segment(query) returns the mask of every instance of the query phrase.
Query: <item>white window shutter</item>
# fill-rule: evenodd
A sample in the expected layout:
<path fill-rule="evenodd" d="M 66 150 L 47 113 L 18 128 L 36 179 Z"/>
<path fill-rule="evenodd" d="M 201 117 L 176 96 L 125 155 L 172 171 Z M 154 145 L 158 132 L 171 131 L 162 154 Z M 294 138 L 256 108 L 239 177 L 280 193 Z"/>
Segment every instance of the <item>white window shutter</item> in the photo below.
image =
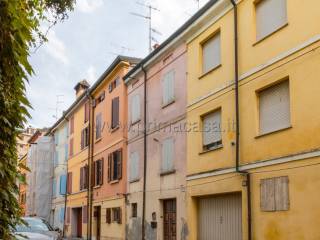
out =
<path fill-rule="evenodd" d="M 172 138 L 167 138 L 169 139 L 164 140 L 162 144 L 162 159 L 161 168 L 162 172 L 173 170 L 174 149 L 174 139 Z"/>
<path fill-rule="evenodd" d="M 163 104 L 167 104 L 173 101 L 174 99 L 174 81 L 175 73 L 172 69 L 170 72 L 166 73 L 163 79 Z"/>
<path fill-rule="evenodd" d="M 259 97 L 259 108 L 260 134 L 262 134 L 286 128 L 290 126 L 290 108 L 289 85 L 289 81 L 285 81 L 260 92 Z"/>
<path fill-rule="evenodd" d="M 282 26 L 287 23 L 287 0 L 262 0 L 256 4 L 256 36 L 257 40 L 259 40 L 270 34 Z"/>
<path fill-rule="evenodd" d="M 221 110 L 219 110 L 204 116 L 203 121 L 203 144 L 204 146 L 221 141 Z"/>
<path fill-rule="evenodd" d="M 202 52 L 203 70 L 202 68 L 203 73 L 205 73 L 218 66 L 221 62 L 221 58 L 220 33 L 218 33 L 204 43 L 202 47 Z"/>
<path fill-rule="evenodd" d="M 135 122 L 139 120 L 140 118 L 141 111 L 140 110 L 140 95 L 135 95 L 132 97 L 131 106 L 131 122 Z"/>
<path fill-rule="evenodd" d="M 135 180 L 139 178 L 139 156 L 138 152 L 134 152 L 130 154 L 130 179 L 131 181 Z"/>

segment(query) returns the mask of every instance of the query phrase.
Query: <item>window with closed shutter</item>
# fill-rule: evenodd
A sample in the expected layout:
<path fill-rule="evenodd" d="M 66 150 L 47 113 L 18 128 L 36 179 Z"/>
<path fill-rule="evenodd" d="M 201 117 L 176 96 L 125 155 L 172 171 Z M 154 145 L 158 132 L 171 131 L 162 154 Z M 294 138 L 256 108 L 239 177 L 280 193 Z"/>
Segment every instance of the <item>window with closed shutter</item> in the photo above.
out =
<path fill-rule="evenodd" d="M 162 143 L 162 157 L 161 168 L 161 172 L 167 172 L 173 170 L 174 166 L 173 162 L 174 160 L 174 139 L 172 138 L 167 138 L 169 139 L 165 139 Z"/>
<path fill-rule="evenodd" d="M 131 106 L 131 123 L 135 123 L 136 122 L 139 120 L 140 120 L 141 115 L 140 108 L 140 95 L 137 94 L 132 97 Z"/>
<path fill-rule="evenodd" d="M 103 159 L 102 159 L 95 161 L 94 165 L 95 179 L 95 186 L 98 186 L 103 184 Z"/>
<path fill-rule="evenodd" d="M 221 145 L 222 144 L 221 131 L 221 110 L 218 110 L 204 116 L 202 120 L 202 124 L 203 142 L 203 149 L 205 150 L 209 150 Z"/>
<path fill-rule="evenodd" d="M 139 154 L 138 152 L 134 152 L 130 154 L 130 177 L 129 175 L 130 181 L 134 181 L 138 179 L 139 179 Z"/>
<path fill-rule="evenodd" d="M 119 126 L 119 97 L 115 97 L 117 98 L 112 99 L 112 115 L 111 113 L 112 117 L 111 119 L 112 123 L 111 126 L 113 130 Z"/>
<path fill-rule="evenodd" d="M 102 114 L 100 113 L 99 112 L 96 116 L 96 139 L 98 139 L 102 137 Z"/>
<path fill-rule="evenodd" d="M 289 85 L 289 81 L 285 81 L 274 86 L 268 88 L 264 90 L 259 93 L 259 116 L 260 134 L 264 134 L 286 128 L 290 126 L 290 108 Z"/>
<path fill-rule="evenodd" d="M 261 210 L 264 211 L 284 211 L 289 210 L 289 181 L 288 176 L 283 176 L 279 177 L 265 179 L 261 179 L 260 184 L 260 202 Z"/>
<path fill-rule="evenodd" d="M 71 138 L 69 142 L 69 155 L 70 157 L 73 156 L 73 138 Z"/>
<path fill-rule="evenodd" d="M 74 133 L 74 118 L 73 115 L 70 119 L 70 135 Z"/>
<path fill-rule="evenodd" d="M 108 159 L 108 182 L 112 181 L 119 180 L 122 178 L 122 151 L 121 149 L 109 154 Z"/>
<path fill-rule="evenodd" d="M 174 95 L 174 82 L 175 74 L 174 70 L 172 70 L 170 71 L 164 75 L 163 82 L 163 89 L 162 93 L 163 97 L 163 105 L 166 105 L 174 101 L 175 96 Z"/>
<path fill-rule="evenodd" d="M 67 193 L 70 194 L 72 193 L 72 172 L 68 172 L 67 177 Z"/>
<path fill-rule="evenodd" d="M 60 195 L 64 195 L 66 194 L 67 186 L 67 176 L 65 175 L 61 175 L 60 178 L 60 187 L 59 191 Z"/>
<path fill-rule="evenodd" d="M 106 223 L 110 224 L 111 222 L 111 210 L 112 209 L 108 208 L 106 210 Z"/>
<path fill-rule="evenodd" d="M 81 149 L 83 149 L 89 145 L 89 127 L 86 127 L 86 128 L 82 130 L 81 135 Z"/>
<path fill-rule="evenodd" d="M 84 123 L 88 122 L 89 120 L 89 112 L 90 110 L 89 105 L 90 107 L 89 102 L 87 102 L 85 103 L 84 118 Z"/>
<path fill-rule="evenodd" d="M 202 46 L 202 72 L 203 74 L 208 72 L 221 64 L 221 59 L 220 32 L 218 32 L 212 37 L 208 40 L 203 43 Z"/>
<path fill-rule="evenodd" d="M 283 26 L 287 23 L 287 0 L 262 0 L 256 3 L 256 40 L 260 40 L 272 33 Z"/>
<path fill-rule="evenodd" d="M 83 224 L 84 223 L 85 225 L 88 221 L 88 219 L 87 215 L 88 217 L 87 210 L 87 206 L 86 205 L 82 207 Z"/>

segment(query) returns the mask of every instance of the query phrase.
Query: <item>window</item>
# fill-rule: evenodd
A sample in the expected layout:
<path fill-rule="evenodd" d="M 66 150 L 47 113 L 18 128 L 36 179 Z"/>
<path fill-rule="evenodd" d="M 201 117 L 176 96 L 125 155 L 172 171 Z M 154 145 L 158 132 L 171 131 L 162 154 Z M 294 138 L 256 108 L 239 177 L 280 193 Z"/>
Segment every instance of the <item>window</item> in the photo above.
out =
<path fill-rule="evenodd" d="M 95 102 L 98 104 L 102 102 L 105 98 L 105 91 L 103 91 L 97 98 Z"/>
<path fill-rule="evenodd" d="M 139 156 L 138 152 L 134 152 L 130 154 L 130 175 L 129 177 L 130 181 L 134 181 L 138 179 L 139 177 Z"/>
<path fill-rule="evenodd" d="M 286 1 L 288 0 L 261 0 L 256 3 L 256 40 L 260 40 L 272 33 L 283 26 L 287 23 L 287 10 Z"/>
<path fill-rule="evenodd" d="M 118 127 L 119 125 L 119 97 L 117 97 L 112 99 L 112 111 L 111 128 L 114 129 Z"/>
<path fill-rule="evenodd" d="M 133 218 L 137 217 L 137 203 L 132 203 L 131 206 L 131 217 Z"/>
<path fill-rule="evenodd" d="M 169 138 L 165 140 L 164 140 L 162 144 L 162 157 L 161 168 L 161 172 L 165 172 L 172 171 L 174 167 L 173 165 L 174 155 L 174 140 L 173 138 Z"/>
<path fill-rule="evenodd" d="M 100 113 L 96 115 L 96 139 L 98 139 L 102 137 L 102 114 Z"/>
<path fill-rule="evenodd" d="M 120 224 L 121 224 L 121 218 L 122 220 L 121 212 L 121 208 L 119 207 L 115 207 L 117 208 L 112 208 L 112 221 L 117 223 Z"/>
<path fill-rule="evenodd" d="M 73 156 L 73 138 L 70 139 L 69 148 L 69 155 L 70 157 Z"/>
<path fill-rule="evenodd" d="M 221 131 L 221 110 L 218 110 L 204 116 L 202 120 L 203 122 L 202 130 L 203 134 L 203 150 L 208 150 L 213 149 L 221 145 L 222 144 Z"/>
<path fill-rule="evenodd" d="M 260 186 L 260 200 L 261 210 L 264 211 L 284 211 L 289 210 L 289 181 L 288 176 L 281 176 L 283 177 L 278 177 L 265 179 L 261 179 Z"/>
<path fill-rule="evenodd" d="M 60 178 L 60 182 L 59 193 L 60 195 L 64 195 L 66 194 L 67 182 L 67 176 L 65 175 L 61 175 Z"/>
<path fill-rule="evenodd" d="M 98 186 L 103 184 L 103 159 L 101 159 L 94 162 L 94 182 L 95 186 Z"/>
<path fill-rule="evenodd" d="M 111 208 L 107 208 L 106 211 L 106 223 L 110 224 L 111 222 Z"/>
<path fill-rule="evenodd" d="M 221 64 L 221 60 L 220 37 L 220 31 L 213 36 L 213 37 L 206 41 L 202 44 L 202 73 L 204 74 L 215 68 Z"/>
<path fill-rule="evenodd" d="M 163 105 L 165 105 L 169 104 L 174 101 L 174 84 L 175 72 L 172 70 L 170 71 L 164 75 L 163 82 Z"/>
<path fill-rule="evenodd" d="M 131 106 L 131 123 L 135 123 L 135 122 L 139 121 L 141 116 L 139 115 L 141 114 L 140 109 L 140 95 L 137 94 L 132 97 Z"/>
<path fill-rule="evenodd" d="M 289 81 L 283 82 L 268 88 L 264 90 L 259 93 L 259 120 L 260 134 L 263 134 L 290 127 L 290 108 L 289 85 Z"/>
<path fill-rule="evenodd" d="M 86 102 L 85 104 L 84 119 L 84 123 L 88 122 L 89 120 L 89 115 L 90 107 L 89 102 Z"/>
<path fill-rule="evenodd" d="M 65 153 L 64 151 L 65 155 L 65 163 L 67 161 L 68 157 L 68 145 L 66 142 L 65 147 Z"/>
<path fill-rule="evenodd" d="M 87 189 L 88 185 L 88 166 L 83 166 L 85 167 L 81 167 L 80 170 L 80 191 L 83 191 L 81 190 Z"/>
<path fill-rule="evenodd" d="M 108 182 L 114 181 L 116 180 L 120 180 L 122 176 L 122 150 L 118 150 L 108 155 Z"/>
<path fill-rule="evenodd" d="M 74 133 L 74 117 L 73 115 L 70 119 L 70 135 Z"/>
<path fill-rule="evenodd" d="M 68 172 L 67 177 L 67 193 L 70 194 L 72 193 L 72 172 Z"/>
<path fill-rule="evenodd" d="M 88 209 L 86 205 L 85 205 L 83 206 L 82 207 L 82 214 L 83 218 L 82 216 L 83 220 L 82 223 L 86 224 L 88 221 Z"/>
<path fill-rule="evenodd" d="M 89 145 L 89 127 L 87 127 L 81 131 L 81 149 L 83 149 Z"/>
<path fill-rule="evenodd" d="M 55 145 L 58 146 L 59 144 L 59 133 L 56 132 L 54 135 Z M 23 148 L 23 145 L 22 146 Z"/>
<path fill-rule="evenodd" d="M 60 207 L 59 214 L 59 222 L 61 223 L 65 222 L 64 221 L 65 208 L 63 206 L 61 209 Z"/>
<path fill-rule="evenodd" d="M 118 77 L 110 83 L 109 84 L 109 93 L 111 93 L 119 84 L 120 86 L 120 78 Z"/>

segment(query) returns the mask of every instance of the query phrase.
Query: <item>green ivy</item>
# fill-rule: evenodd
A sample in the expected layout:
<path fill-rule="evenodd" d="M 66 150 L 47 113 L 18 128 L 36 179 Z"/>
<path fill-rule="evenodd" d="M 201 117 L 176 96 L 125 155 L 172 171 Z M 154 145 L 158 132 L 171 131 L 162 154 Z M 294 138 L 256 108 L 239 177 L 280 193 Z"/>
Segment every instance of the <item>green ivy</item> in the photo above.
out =
<path fill-rule="evenodd" d="M 16 146 L 16 140 L 19 134 L 19 129 L 23 129 L 29 115 L 28 110 L 31 106 L 26 96 L 26 91 L 25 86 L 28 82 L 28 78 L 33 75 L 33 69 L 28 60 L 31 50 L 42 44 L 46 39 L 46 33 L 40 32 L 40 23 L 47 20 L 51 26 L 67 18 L 67 12 L 73 10 L 75 0 L 0 0 L 0 239 L 11 239 L 11 230 L 17 224 L 22 222 L 21 218 L 21 210 L 17 198 L 19 191 L 18 186 L 19 182 L 24 182 L 23 176 L 18 170 L 18 160 Z M 46 17 L 50 15 L 50 19 Z"/>

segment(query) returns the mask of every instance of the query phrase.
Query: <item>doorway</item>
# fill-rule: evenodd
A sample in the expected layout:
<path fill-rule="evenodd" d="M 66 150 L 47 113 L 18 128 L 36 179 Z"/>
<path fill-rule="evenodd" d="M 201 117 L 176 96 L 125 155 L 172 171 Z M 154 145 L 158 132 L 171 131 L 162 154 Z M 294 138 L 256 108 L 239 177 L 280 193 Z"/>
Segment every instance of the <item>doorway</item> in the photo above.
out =
<path fill-rule="evenodd" d="M 163 224 L 164 230 L 164 240 L 176 240 L 176 199 L 169 199 L 167 200 L 163 200 L 163 212 L 164 220 Z"/>

